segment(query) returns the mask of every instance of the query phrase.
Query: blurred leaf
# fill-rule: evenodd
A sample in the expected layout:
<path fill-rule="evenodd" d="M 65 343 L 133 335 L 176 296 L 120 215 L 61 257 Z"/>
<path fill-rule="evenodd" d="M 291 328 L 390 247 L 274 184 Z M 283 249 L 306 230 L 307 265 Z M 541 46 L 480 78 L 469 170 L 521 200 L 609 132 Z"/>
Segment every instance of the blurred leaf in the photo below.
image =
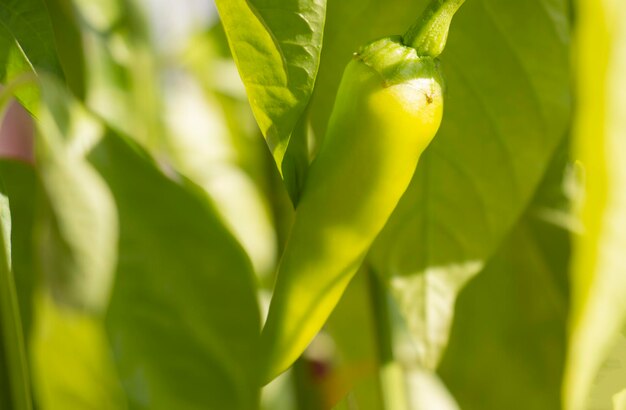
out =
<path fill-rule="evenodd" d="M 0 319 L 0 358 L 3 360 L 0 360 L 0 408 L 5 409 L 10 409 L 12 405 L 12 401 L 11 398 L 12 394 L 11 389 L 11 385 L 8 366 L 6 362 L 7 353 L 4 347 L 4 337 L 2 329 L 2 324 Z"/>
<path fill-rule="evenodd" d="M 94 312 L 103 312 L 107 307 L 116 262 L 117 230 L 117 217 L 114 201 L 103 180 L 87 162 L 84 157 L 92 145 L 101 137 L 102 127 L 87 114 L 82 107 L 68 97 L 61 86 L 49 78 L 42 78 L 42 87 L 44 104 L 41 108 L 37 149 L 37 166 L 46 197 L 47 211 L 39 228 L 38 239 L 41 267 L 49 289 L 58 302 Z"/>
<path fill-rule="evenodd" d="M 614 406 L 613 410 L 626 410 L 626 389 L 619 393 L 614 396 Z"/>
<path fill-rule="evenodd" d="M 320 59 L 326 7 L 326 0 L 299 1 L 295 0 L 217 0 L 216 4 L 243 81 L 255 116 L 293 200 L 297 202 L 298 192 L 308 166 L 308 152 L 306 148 L 306 134 L 298 124 L 307 121 L 302 119 L 312 93 Z"/>
<path fill-rule="evenodd" d="M 561 408 L 561 384 L 565 359 L 566 335 L 566 323 L 569 305 L 567 277 L 570 255 L 570 232 L 545 217 L 568 214 L 569 206 L 564 190 L 564 176 L 570 177 L 565 168 L 569 147 L 563 143 L 530 207 L 481 273 L 460 293 L 455 310 L 455 318 L 448 347 L 443 358 L 440 369 L 443 379 L 462 409 L 498 410 L 504 408 L 514 410 L 551 410 Z M 477 378 L 477 368 L 482 376 Z"/>
<path fill-rule="evenodd" d="M 626 118 L 623 111 L 626 104 L 626 80 L 623 74 L 626 70 L 626 26 L 622 23 L 626 17 L 626 5 L 622 2 L 580 0 L 578 12 L 579 25 L 577 62 L 579 114 L 576 125 L 576 143 L 574 152 L 584 168 L 586 193 L 581 215 L 585 230 L 576 240 L 572 268 L 572 312 L 570 318 L 570 345 L 564 389 L 565 406 L 567 410 L 583 409 L 594 379 L 625 323 L 626 315 L 626 227 L 626 168 L 623 155 L 626 150 Z"/>
<path fill-rule="evenodd" d="M 75 96 L 83 100 L 85 96 L 85 66 L 84 53 L 82 39 L 76 14 L 71 0 L 43 0 L 48 11 L 52 26 L 55 38 L 55 43 L 59 61 L 65 74 L 65 78 L 68 86 Z"/>
<path fill-rule="evenodd" d="M 225 100 L 207 89 L 205 93 L 188 73 L 180 72 L 167 86 L 166 111 L 168 158 L 175 169 L 204 189 L 213 201 L 220 216 L 246 251 L 260 277 L 266 277 L 275 270 L 276 258 L 276 238 L 267 201 L 251 176 L 241 165 L 246 158 L 245 154 L 267 154 L 267 149 L 256 133 L 246 135 L 240 123 L 238 128 L 227 123 L 230 115 L 234 121 L 244 121 L 248 112 Z M 263 177 L 260 169 L 256 178 Z"/>
<path fill-rule="evenodd" d="M 485 0 L 467 2 L 455 18 L 442 62 L 448 89 L 443 124 L 437 136 L 422 158 L 410 187 L 372 249 L 370 260 L 377 271 L 409 286 L 402 285 L 404 295 L 398 299 L 406 312 L 416 310 L 422 324 L 431 322 L 428 316 L 451 310 L 456 293 L 466 281 L 481 269 L 526 207 L 545 171 L 552 154 L 565 134 L 570 116 L 569 78 L 562 73 L 569 71 L 569 29 L 567 1 L 561 0 L 533 0 L 525 2 L 504 2 Z M 354 50 L 361 44 L 381 36 L 402 33 L 419 13 L 426 2 L 393 1 L 330 1 L 323 51 L 316 92 L 311 106 L 315 136 L 323 135 L 342 70 Z M 450 318 L 434 325 L 441 327 L 422 351 L 421 362 L 433 366 L 438 359 Z"/>
<path fill-rule="evenodd" d="M 73 309 L 57 305 L 51 298 L 39 294 L 35 302 L 36 320 L 30 347 L 36 398 L 41 409 L 89 409 L 94 410 L 123 409 L 127 407 L 121 386 L 116 374 L 103 323 L 99 317 L 79 312 Z"/>
<path fill-rule="evenodd" d="M 437 374 L 417 367 L 410 367 L 407 372 L 408 391 L 410 400 L 410 410 L 429 410 L 433 409 L 442 410 L 460 410 L 459 406 Z"/>
<path fill-rule="evenodd" d="M 14 82 L 29 82 L 25 74 L 39 73 L 41 71 L 57 75 L 59 79 L 63 79 L 64 75 L 56 53 L 55 39 L 47 8 L 43 0 L 3 0 L 0 4 L 0 83 L 7 84 Z M 28 88 L 20 88 L 16 94 L 22 103 L 29 111 L 33 111 L 37 96 L 37 92 L 33 82 Z"/>
<path fill-rule="evenodd" d="M 261 403 L 261 410 L 291 410 L 296 408 L 296 401 L 295 392 L 293 386 L 292 370 L 288 370 L 275 379 L 270 383 L 262 388 Z"/>
<path fill-rule="evenodd" d="M 6 390 L 10 397 L 7 401 L 17 410 L 27 410 L 32 408 L 28 366 L 18 301 L 11 261 L 11 216 L 8 198 L 3 191 L 0 195 L 0 323 L 2 340 L 0 344 L 2 361 L 0 365 L 3 369 L 0 373 L 4 373 L 2 377 L 7 379 L 8 385 Z M 4 187 L 0 187 L 4 192 Z"/>
<path fill-rule="evenodd" d="M 73 0 L 79 20 L 85 47 L 86 103 L 87 107 L 103 118 L 112 126 L 130 136 L 152 152 L 162 151 L 164 142 L 163 135 L 161 82 L 159 76 L 155 51 L 150 41 L 145 22 L 136 0 Z"/>
<path fill-rule="evenodd" d="M 587 408 L 591 410 L 612 410 L 614 400 L 616 400 L 616 395 L 626 387 L 626 337 L 620 333 L 614 342 L 612 348 L 604 360 L 597 374 L 589 393 Z"/>
<path fill-rule="evenodd" d="M 119 262 L 116 282 L 107 321 L 107 327 L 123 384 L 133 408 L 169 409 L 253 409 L 258 407 L 257 345 L 260 334 L 259 315 L 251 266 L 242 250 L 217 217 L 215 211 L 199 188 L 185 181 L 178 183 L 169 179 L 135 146 L 125 139 L 109 132 L 91 154 L 90 159 L 108 183 L 117 203 L 120 220 Z"/>

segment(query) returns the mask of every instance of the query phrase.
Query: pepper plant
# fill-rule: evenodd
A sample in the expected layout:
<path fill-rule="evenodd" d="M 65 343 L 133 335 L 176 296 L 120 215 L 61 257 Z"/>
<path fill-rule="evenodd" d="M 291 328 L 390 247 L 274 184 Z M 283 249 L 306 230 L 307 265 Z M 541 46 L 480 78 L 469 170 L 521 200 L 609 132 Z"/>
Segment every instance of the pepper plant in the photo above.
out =
<path fill-rule="evenodd" d="M 626 410 L 626 163 L 626 24 L 626 4 L 605 0 L 214 0 L 0 0 L 0 409 L 457 410 Z"/>

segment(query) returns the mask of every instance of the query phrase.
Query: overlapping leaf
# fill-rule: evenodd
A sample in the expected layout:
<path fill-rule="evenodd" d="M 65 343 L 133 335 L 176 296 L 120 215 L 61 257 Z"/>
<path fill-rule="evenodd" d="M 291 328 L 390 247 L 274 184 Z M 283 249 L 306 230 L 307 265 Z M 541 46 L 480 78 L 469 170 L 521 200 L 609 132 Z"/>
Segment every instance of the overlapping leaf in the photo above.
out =
<path fill-rule="evenodd" d="M 88 116 L 80 105 L 65 96 L 63 86 L 48 77 L 42 79 L 43 94 L 45 103 L 42 107 L 39 128 L 37 167 L 46 196 L 46 215 L 39 228 L 38 236 L 40 264 L 49 289 L 59 303 L 95 312 L 104 312 L 107 306 L 117 257 L 117 215 L 112 196 L 101 178 L 85 160 L 85 155 L 101 135 L 103 129 Z"/>
<path fill-rule="evenodd" d="M 34 391 L 39 407 L 45 409 L 57 409 L 86 408 L 96 410 L 118 409 L 123 410 L 127 408 L 125 397 L 115 370 L 112 354 L 105 331 L 104 325 L 100 316 L 78 311 L 67 306 L 60 305 L 47 295 L 39 293 L 33 302 L 36 317 L 30 341 L 31 365 L 33 372 Z"/>
<path fill-rule="evenodd" d="M 308 165 L 307 136 L 307 123 L 303 116 L 313 91 L 319 63 L 325 19 L 326 0 L 299 1 L 295 0 L 217 0 L 216 4 L 257 121 L 286 183 L 291 196 L 295 199 Z"/>
<path fill-rule="evenodd" d="M 107 326 L 116 360 L 131 407 L 162 409 L 182 408 L 253 409 L 257 407 L 258 386 L 256 369 L 259 321 L 252 269 L 243 251 L 216 215 L 215 211 L 199 188 L 189 183 L 177 183 L 166 177 L 146 155 L 124 138 L 110 132 L 90 155 L 90 160 L 102 175 L 114 195 L 120 219 L 119 261 L 116 275 L 117 279 L 107 320 Z"/>
<path fill-rule="evenodd" d="M 626 320 L 626 225 L 626 166 L 622 156 L 626 150 L 626 118 L 623 111 L 626 104 L 626 27 L 622 23 L 626 15 L 626 6 L 622 2 L 602 1 L 580 1 L 579 53 L 577 62 L 579 113 L 576 126 L 576 143 L 575 154 L 585 169 L 586 195 L 581 215 L 584 226 L 583 234 L 575 241 L 575 254 L 572 265 L 572 309 L 568 363 L 564 389 L 565 406 L 567 410 L 583 409 L 594 379 Z"/>
<path fill-rule="evenodd" d="M 513 410 L 520 409 L 551 410 L 561 408 L 561 386 L 566 350 L 566 322 L 569 305 L 568 271 L 570 255 L 570 229 L 572 224 L 567 224 L 570 207 L 566 188 L 573 185 L 571 179 L 574 175 L 567 166 L 568 146 L 563 145 L 534 200 L 514 229 L 475 280 L 462 291 L 456 305 L 454 322 L 450 336 L 450 343 L 442 360 L 440 371 L 443 379 L 462 409 L 495 410 L 505 408 Z"/>
<path fill-rule="evenodd" d="M 20 87 L 17 94 L 24 106 L 32 111 L 37 98 L 37 90 L 32 84 L 32 76 L 41 70 L 56 75 L 61 79 L 65 77 L 57 55 L 54 34 L 47 8 L 43 0 L 5 0 L 0 3 L 0 83 L 18 86 L 24 83 L 31 83 L 27 88 Z"/>

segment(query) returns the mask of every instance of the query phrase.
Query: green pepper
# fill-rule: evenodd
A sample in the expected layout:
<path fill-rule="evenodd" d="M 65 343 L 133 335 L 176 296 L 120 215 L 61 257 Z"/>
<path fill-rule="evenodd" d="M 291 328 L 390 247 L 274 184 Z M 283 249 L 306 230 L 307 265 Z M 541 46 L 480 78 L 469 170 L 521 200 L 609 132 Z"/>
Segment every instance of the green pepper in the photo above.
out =
<path fill-rule="evenodd" d="M 437 57 L 443 50 L 452 16 L 465 0 L 434 0 L 404 37 L 394 36 L 374 41 L 359 50 L 345 69 L 330 119 L 327 134 L 317 156 L 311 165 L 296 212 L 294 223 L 282 257 L 266 323 L 262 331 L 261 350 L 263 357 L 262 382 L 267 383 L 290 366 L 304 350 L 323 325 L 361 264 L 372 243 L 384 226 L 413 177 L 420 156 L 437 132 L 443 113 L 443 81 Z"/>

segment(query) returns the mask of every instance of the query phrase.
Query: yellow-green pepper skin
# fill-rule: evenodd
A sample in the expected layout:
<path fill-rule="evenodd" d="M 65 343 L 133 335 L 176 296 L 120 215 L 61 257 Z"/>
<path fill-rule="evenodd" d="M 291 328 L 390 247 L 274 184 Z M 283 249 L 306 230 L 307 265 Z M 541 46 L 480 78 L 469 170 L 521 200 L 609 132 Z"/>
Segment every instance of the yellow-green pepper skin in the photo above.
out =
<path fill-rule="evenodd" d="M 262 335 L 262 351 L 263 357 L 262 382 L 266 383 L 288 368 L 303 351 L 323 325 L 361 264 L 370 246 L 385 224 L 411 181 L 420 156 L 437 132 L 443 113 L 443 82 L 436 58 L 418 56 L 415 49 L 404 45 L 400 36 L 381 39 L 366 46 L 356 53 L 344 72 L 330 120 L 327 134 L 317 156 L 311 165 L 296 213 L 294 222 L 281 262 L 267 320 Z"/>

